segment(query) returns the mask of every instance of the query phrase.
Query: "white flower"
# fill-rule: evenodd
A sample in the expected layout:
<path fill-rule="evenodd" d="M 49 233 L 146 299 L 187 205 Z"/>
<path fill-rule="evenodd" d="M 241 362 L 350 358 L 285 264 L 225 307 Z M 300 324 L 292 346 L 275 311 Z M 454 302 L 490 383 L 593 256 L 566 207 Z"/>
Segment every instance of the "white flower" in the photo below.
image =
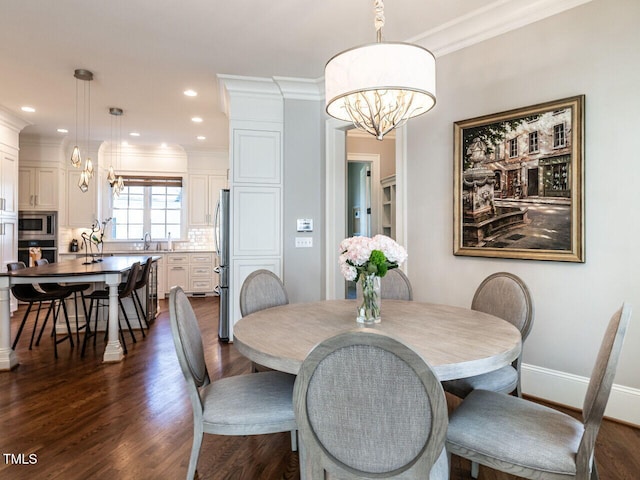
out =
<path fill-rule="evenodd" d="M 377 235 L 372 238 L 359 236 L 346 238 L 340 242 L 339 249 L 340 253 L 339 260 L 340 269 L 342 274 L 347 280 L 352 281 L 356 279 L 359 273 L 366 272 L 369 265 L 369 261 L 373 250 L 378 250 L 382 252 L 389 268 L 395 268 L 407 259 L 407 253 L 405 249 L 392 239 L 383 235 Z"/>

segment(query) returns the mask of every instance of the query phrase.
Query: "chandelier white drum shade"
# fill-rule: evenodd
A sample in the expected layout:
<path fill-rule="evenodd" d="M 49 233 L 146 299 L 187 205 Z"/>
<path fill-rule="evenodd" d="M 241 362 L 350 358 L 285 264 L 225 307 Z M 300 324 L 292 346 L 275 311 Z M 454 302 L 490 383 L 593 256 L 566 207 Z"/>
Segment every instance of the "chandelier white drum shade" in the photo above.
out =
<path fill-rule="evenodd" d="M 432 53 L 422 47 L 411 44 L 383 42 L 371 44 L 351 49 L 334 56 L 325 66 L 325 86 L 326 110 L 329 115 L 338 119 L 352 122 L 356 127 L 364 130 L 381 140 L 384 135 L 393 129 L 403 125 L 408 119 L 428 112 L 435 104 L 436 99 L 435 70 L 435 59 Z"/>
<path fill-rule="evenodd" d="M 410 118 L 426 113 L 436 104 L 436 82 L 435 59 L 430 51 L 417 45 L 405 43 L 383 42 L 382 29 L 385 22 L 383 0 L 374 0 L 374 25 L 376 29 L 377 42 L 343 51 L 329 60 L 325 67 L 325 88 L 326 110 L 328 114 L 335 118 L 353 123 L 355 127 L 370 133 L 380 140 L 390 131 L 401 126 Z"/>

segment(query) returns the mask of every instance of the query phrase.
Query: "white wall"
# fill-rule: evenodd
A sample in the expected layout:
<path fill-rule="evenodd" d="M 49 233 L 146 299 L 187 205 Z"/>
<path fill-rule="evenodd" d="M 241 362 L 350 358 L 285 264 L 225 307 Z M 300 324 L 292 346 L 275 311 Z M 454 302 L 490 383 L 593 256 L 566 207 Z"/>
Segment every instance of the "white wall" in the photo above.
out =
<path fill-rule="evenodd" d="M 589 377 L 607 321 L 624 300 L 636 306 L 623 350 L 615 383 L 632 389 L 631 393 L 637 401 L 640 385 L 640 270 L 638 183 L 640 168 L 636 127 L 640 105 L 637 88 L 640 82 L 640 3 L 636 0 L 596 0 L 572 10 L 437 59 L 438 103 L 433 111 L 408 123 L 408 246 L 411 278 L 417 300 L 468 306 L 477 285 L 489 273 L 506 270 L 521 276 L 530 287 L 536 306 L 534 326 L 523 352 L 526 364 L 584 377 Z M 571 96 L 586 94 L 585 190 L 586 206 L 586 264 L 463 257 L 452 255 L 453 221 L 453 122 L 492 113 Z M 528 388 L 525 377 L 524 392 L 538 393 L 533 376 Z M 640 423 L 639 411 L 626 420 Z M 551 398 L 567 402 L 566 398 Z"/>

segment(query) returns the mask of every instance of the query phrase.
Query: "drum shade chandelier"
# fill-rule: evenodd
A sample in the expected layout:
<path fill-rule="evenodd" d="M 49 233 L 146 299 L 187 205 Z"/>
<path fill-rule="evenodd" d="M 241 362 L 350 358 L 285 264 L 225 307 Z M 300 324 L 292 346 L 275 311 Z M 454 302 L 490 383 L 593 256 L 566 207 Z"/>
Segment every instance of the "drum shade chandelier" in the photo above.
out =
<path fill-rule="evenodd" d="M 85 146 L 87 156 L 84 167 L 79 179 L 78 186 L 82 192 L 88 192 L 89 181 L 93 176 L 94 169 L 91 159 L 88 155 L 89 151 L 90 133 L 90 106 L 91 88 L 90 83 L 93 79 L 93 75 L 91 71 L 84 69 L 76 69 L 73 74 L 76 79 L 76 113 L 75 117 L 76 125 L 75 134 L 76 138 L 75 145 L 72 151 L 71 158 L 71 164 L 76 168 L 81 168 L 82 164 L 82 157 L 78 141 L 78 135 L 79 87 L 78 80 L 84 81 L 83 88 L 82 117 L 83 129 L 86 136 L 86 142 Z"/>
<path fill-rule="evenodd" d="M 436 101 L 435 78 L 435 58 L 429 50 L 413 44 L 403 43 L 383 42 L 382 29 L 384 25 L 384 8 L 382 0 L 374 0 L 374 7 L 377 42 L 350 49 L 337 54 L 327 62 L 325 69 L 325 88 L 326 110 L 328 114 L 337 119 L 352 122 L 355 127 L 374 135 L 379 141 L 392 130 L 405 124 L 408 119 L 425 113 L 434 107 Z"/>

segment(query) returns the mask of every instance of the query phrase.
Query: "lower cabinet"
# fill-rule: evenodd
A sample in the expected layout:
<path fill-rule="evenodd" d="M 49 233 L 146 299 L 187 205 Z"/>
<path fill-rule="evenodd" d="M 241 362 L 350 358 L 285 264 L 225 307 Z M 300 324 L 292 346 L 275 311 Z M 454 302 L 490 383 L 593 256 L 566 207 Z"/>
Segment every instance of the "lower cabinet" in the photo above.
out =
<path fill-rule="evenodd" d="M 187 252 L 183 253 L 171 253 L 166 255 L 166 264 L 167 292 L 175 285 L 181 286 L 185 292 L 193 294 L 210 294 L 214 292 L 215 283 L 214 266 L 214 261 L 215 255 L 211 252 L 193 253 L 195 252 Z"/>

